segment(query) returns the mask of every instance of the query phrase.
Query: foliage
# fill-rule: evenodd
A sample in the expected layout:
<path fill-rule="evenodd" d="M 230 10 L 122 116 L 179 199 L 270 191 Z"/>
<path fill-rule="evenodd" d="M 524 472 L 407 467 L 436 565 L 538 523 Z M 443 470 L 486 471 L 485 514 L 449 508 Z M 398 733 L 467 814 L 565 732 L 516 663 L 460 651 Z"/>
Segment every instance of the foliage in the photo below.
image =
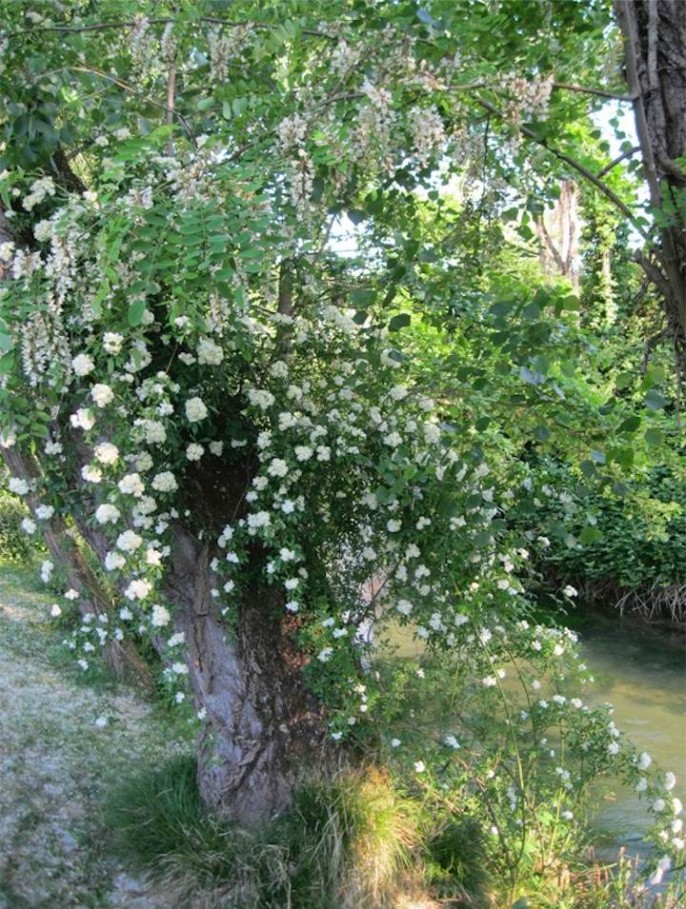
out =
<path fill-rule="evenodd" d="M 29 512 L 21 501 L 15 496 L 2 492 L 0 496 L 0 558 L 20 562 L 27 561 L 34 550 L 32 543 L 22 526 L 22 522 L 29 516 Z"/>
<path fill-rule="evenodd" d="M 161 655 L 174 700 L 194 700 L 206 757 L 212 740 L 221 744 L 203 778 L 218 771 L 243 741 L 300 762 L 302 715 L 318 717 L 331 750 L 390 750 L 418 791 L 474 813 L 490 860 L 517 899 L 522 875 L 566 861 L 583 787 L 597 774 L 616 766 L 636 777 L 643 760 L 622 745 L 610 721 L 556 688 L 550 700 L 532 696 L 530 686 L 547 672 L 556 686 L 566 634 L 529 625 L 524 568 L 556 520 L 545 515 L 536 491 L 546 456 L 570 459 L 564 473 L 602 495 L 661 449 L 672 424 L 669 384 L 656 368 L 640 380 L 622 378 L 622 365 L 579 322 L 579 301 L 564 282 L 544 280 L 514 253 L 535 254 L 531 227 L 571 160 L 555 143 L 578 150 L 586 172 L 606 166 L 609 153 L 590 127 L 588 94 L 566 83 L 596 68 L 607 23 L 606 3 L 484 3 L 385 4 L 340 0 L 315 10 L 311 3 L 182 3 L 107 3 L 54 10 L 49 3 L 27 10 L 5 53 L 1 104 L 4 285 L 0 296 L 0 402 L 6 458 L 17 466 L 13 489 L 29 501 L 39 527 L 65 514 L 101 564 L 119 598 L 79 628 L 79 664 L 87 670 L 98 646 L 147 637 Z M 404 699 L 432 697 L 450 675 L 473 714 L 448 713 L 465 731 L 402 733 Z M 157 820 L 168 843 L 199 821 L 186 767 Z M 377 642 L 398 626 L 410 629 L 427 647 L 426 667 L 392 659 L 376 671 Z M 284 668 L 279 693 L 307 685 L 309 710 L 284 711 L 253 691 L 274 665 Z M 379 882 L 405 858 L 404 844 L 389 824 L 392 849 L 377 848 Z M 264 741 L 229 724 L 265 705 Z M 333 842 L 367 835 L 347 801 L 344 822 Z M 350 255 L 331 239 L 349 222 L 357 226 Z M 563 737 L 565 761 L 558 764 L 540 740 Z M 523 687 L 519 705 L 503 683 L 512 666 Z M 663 868 L 684 842 L 675 829 L 660 859 Z M 236 856 L 249 854 L 257 841 L 235 832 Z M 280 857 L 267 849 L 263 861 L 283 871 Z M 86 601 L 86 585 L 66 594 Z M 250 869 L 245 887 L 261 886 Z"/>

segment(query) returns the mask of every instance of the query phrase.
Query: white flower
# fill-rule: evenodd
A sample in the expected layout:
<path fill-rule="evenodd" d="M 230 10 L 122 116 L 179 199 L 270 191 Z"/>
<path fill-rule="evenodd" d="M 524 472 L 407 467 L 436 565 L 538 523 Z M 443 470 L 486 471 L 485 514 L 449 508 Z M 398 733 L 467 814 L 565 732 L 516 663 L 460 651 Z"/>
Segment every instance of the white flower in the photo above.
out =
<path fill-rule="evenodd" d="M 257 513 L 248 515 L 247 520 L 248 527 L 253 530 L 262 527 L 266 527 L 270 525 L 271 521 L 271 517 L 269 513 L 265 511 L 261 511 Z"/>
<path fill-rule="evenodd" d="M 659 813 L 665 810 L 667 806 L 664 799 L 659 798 L 653 802 L 651 807 L 654 812 Z"/>
<path fill-rule="evenodd" d="M 75 374 L 80 377 L 87 375 L 95 369 L 95 364 L 91 357 L 85 354 L 80 354 L 71 361 L 72 368 Z"/>
<path fill-rule="evenodd" d="M 120 511 L 116 506 L 107 503 L 99 505 L 96 510 L 95 515 L 96 521 L 100 524 L 114 523 L 118 521 L 120 517 Z"/>
<path fill-rule="evenodd" d="M 41 579 L 44 583 L 48 583 L 54 569 L 54 564 L 50 560 L 46 560 L 42 562 L 40 573 Z"/>
<path fill-rule="evenodd" d="M 94 455 L 97 460 L 104 465 L 112 465 L 119 459 L 119 449 L 114 445 L 105 441 L 95 446 L 94 451 Z"/>
<path fill-rule="evenodd" d="M 566 596 L 571 598 L 578 595 L 578 591 L 571 585 L 568 585 L 563 588 L 562 593 Z"/>
<path fill-rule="evenodd" d="M 201 338 L 198 344 L 197 353 L 197 359 L 199 364 L 208 365 L 218 365 L 222 362 L 224 355 L 222 349 L 212 340 L 208 338 Z"/>
<path fill-rule="evenodd" d="M 149 581 L 142 579 L 139 579 L 132 581 L 124 591 L 124 596 L 128 599 L 132 600 L 139 599 L 144 599 L 152 591 L 152 585 Z"/>
<path fill-rule="evenodd" d="M 638 769 L 643 771 L 648 769 L 652 763 L 652 758 L 646 751 L 640 754 L 638 761 Z"/>
<path fill-rule="evenodd" d="M 53 506 L 45 505 L 40 504 L 35 511 L 35 517 L 39 520 L 49 520 L 54 514 L 55 510 Z"/>
<path fill-rule="evenodd" d="M 424 762 L 420 760 L 420 761 L 415 762 L 414 766 L 416 774 L 417 773 L 422 773 L 426 770 L 426 766 Z"/>
<path fill-rule="evenodd" d="M 402 526 L 402 522 L 397 519 L 391 519 L 386 523 L 387 530 L 391 533 L 397 532 L 401 530 Z"/>
<path fill-rule="evenodd" d="M 62 610 L 58 603 L 51 606 L 50 615 L 55 618 L 60 616 L 62 614 Z"/>
<path fill-rule="evenodd" d="M 26 495 L 29 491 L 29 486 L 26 480 L 12 476 L 9 481 L 9 491 L 17 495 Z"/>
<path fill-rule="evenodd" d="M 174 474 L 169 471 L 164 471 L 155 475 L 151 484 L 153 489 L 160 492 L 175 492 L 178 488 L 178 484 L 174 476 Z"/>
<path fill-rule="evenodd" d="M 319 652 L 317 659 L 322 662 L 328 662 L 333 654 L 333 649 L 330 647 L 326 647 Z"/>
<path fill-rule="evenodd" d="M 25 533 L 29 535 L 33 535 L 36 530 L 36 525 L 34 521 L 29 518 L 24 518 L 21 523 L 21 526 Z"/>
<path fill-rule="evenodd" d="M 81 474 L 84 480 L 91 483 L 96 484 L 101 482 L 103 475 L 101 470 L 97 466 L 91 465 L 86 465 L 82 467 Z"/>
<path fill-rule="evenodd" d="M 487 688 L 497 686 L 497 679 L 493 676 L 487 676 L 482 679 L 482 685 Z"/>
<path fill-rule="evenodd" d="M 676 783 L 676 775 L 670 771 L 665 774 L 665 791 L 671 791 L 675 787 Z"/>
<path fill-rule="evenodd" d="M 121 493 L 127 495 L 131 495 L 135 497 L 139 497 L 143 495 L 145 488 L 142 480 L 139 474 L 134 472 L 126 475 L 119 481 L 118 488 Z"/>
<path fill-rule="evenodd" d="M 247 392 L 248 399 L 251 404 L 258 407 L 263 410 L 266 410 L 275 403 L 275 397 L 269 391 L 251 388 Z"/>
<path fill-rule="evenodd" d="M 436 425 L 432 423 L 425 423 L 423 427 L 425 439 L 428 444 L 437 444 L 440 440 L 440 428 Z"/>
<path fill-rule="evenodd" d="M 408 394 L 408 387 L 402 384 L 400 384 L 393 387 L 388 393 L 388 395 L 392 400 L 397 401 L 403 400 Z"/>
<path fill-rule="evenodd" d="M 612 756 L 617 755 L 620 751 L 620 744 L 616 741 L 612 741 L 607 747 L 608 754 Z"/>
<path fill-rule="evenodd" d="M 163 606 L 158 604 L 152 606 L 151 623 L 154 627 L 164 627 L 170 623 L 171 617 L 169 610 Z"/>
<path fill-rule="evenodd" d="M 142 545 L 142 537 L 131 530 L 126 530 L 118 536 L 116 544 L 117 548 L 125 552 L 133 552 Z"/>
<path fill-rule="evenodd" d="M 396 605 L 396 610 L 402 614 L 402 615 L 409 616 L 412 611 L 413 607 L 412 603 L 405 599 L 400 599 Z"/>
<path fill-rule="evenodd" d="M 123 568 L 126 563 L 125 557 L 120 553 L 112 551 L 107 553 L 105 560 L 105 568 L 109 571 L 115 570 Z"/>
<path fill-rule="evenodd" d="M 222 455 L 223 451 L 223 441 L 214 441 L 209 443 L 209 449 L 211 454 L 218 457 Z"/>
<path fill-rule="evenodd" d="M 307 446 L 296 446 L 294 452 L 295 450 L 295 456 L 297 461 L 302 462 L 309 460 L 313 455 L 314 451 L 311 447 Z"/>
<path fill-rule="evenodd" d="M 120 334 L 112 332 L 107 332 L 103 337 L 103 347 L 108 354 L 115 355 L 119 353 L 122 347 L 124 340 L 123 336 Z"/>
<path fill-rule="evenodd" d="M 454 734 L 449 734 L 444 737 L 445 744 L 454 749 L 459 749 L 460 745 Z"/>
<path fill-rule="evenodd" d="M 187 446 L 186 453 L 186 458 L 190 461 L 199 461 L 202 457 L 204 453 L 204 449 L 202 445 L 196 443 L 192 443 Z"/>
<path fill-rule="evenodd" d="M 393 432 L 386 436 L 383 440 L 384 444 L 390 447 L 395 448 L 402 444 L 402 438 L 398 432 Z"/>
<path fill-rule="evenodd" d="M 186 416 L 189 422 L 198 422 L 206 418 L 208 414 L 207 408 L 203 401 L 197 396 L 186 401 L 185 408 Z"/>
<path fill-rule="evenodd" d="M 270 463 L 267 471 L 270 476 L 279 477 L 286 477 L 289 471 L 288 464 L 283 460 L 275 457 Z"/>
<path fill-rule="evenodd" d="M 636 792 L 643 792 L 647 790 L 648 786 L 648 782 L 645 777 L 641 777 L 635 787 Z"/>
<path fill-rule="evenodd" d="M 660 884 L 665 873 L 671 869 L 671 858 L 666 855 L 659 860 L 655 871 L 649 880 L 650 884 L 654 886 Z"/>
<path fill-rule="evenodd" d="M 144 434 L 145 442 L 150 445 L 158 444 L 162 444 L 166 441 L 167 437 L 166 429 L 162 423 L 158 421 L 149 419 L 135 420 L 135 425 L 141 427 Z"/>
<path fill-rule="evenodd" d="M 90 409 L 79 408 L 75 413 L 70 416 L 70 423 L 75 428 L 80 428 L 87 431 L 91 429 L 95 424 L 95 417 Z"/>
<path fill-rule="evenodd" d="M 102 408 L 111 403 L 114 399 L 114 393 L 110 386 L 100 383 L 93 386 L 90 393 L 93 400 L 97 407 Z"/>

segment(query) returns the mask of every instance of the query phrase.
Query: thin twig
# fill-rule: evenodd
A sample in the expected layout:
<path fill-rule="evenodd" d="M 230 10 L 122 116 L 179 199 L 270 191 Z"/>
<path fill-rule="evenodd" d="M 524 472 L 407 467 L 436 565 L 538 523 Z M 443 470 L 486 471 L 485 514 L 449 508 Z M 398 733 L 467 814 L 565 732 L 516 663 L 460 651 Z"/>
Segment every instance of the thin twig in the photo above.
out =
<path fill-rule="evenodd" d="M 178 119 L 182 124 L 189 138 L 195 142 L 192 130 L 186 117 L 172 107 L 170 107 L 167 103 L 163 104 L 154 100 L 130 84 L 119 78 L 91 67 L 83 66 L 65 67 L 62 71 L 67 71 L 69 70 L 83 72 L 98 76 L 108 81 L 127 92 L 143 98 L 149 103 L 158 108 L 165 111 L 168 123 L 170 114 L 173 122 L 173 118 Z"/>
<path fill-rule="evenodd" d="M 572 84 L 553 82 L 553 89 L 565 90 L 580 93 L 587 94 L 627 103 L 633 103 L 633 96 L 625 94 L 617 94 L 600 89 Z"/>
<path fill-rule="evenodd" d="M 624 160 L 633 156 L 637 152 L 641 150 L 640 146 L 632 146 L 632 147 L 614 159 L 607 165 L 600 170 L 596 176 L 599 179 L 603 177 L 608 173 L 616 166 Z"/>

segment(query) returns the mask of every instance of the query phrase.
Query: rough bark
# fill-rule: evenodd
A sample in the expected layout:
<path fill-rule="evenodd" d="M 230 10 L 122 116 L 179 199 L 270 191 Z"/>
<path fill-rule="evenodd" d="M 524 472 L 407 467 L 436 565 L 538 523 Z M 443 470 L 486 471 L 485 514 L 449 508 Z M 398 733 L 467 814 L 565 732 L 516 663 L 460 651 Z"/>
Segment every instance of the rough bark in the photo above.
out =
<path fill-rule="evenodd" d="M 661 213 L 658 245 L 639 257 L 642 266 L 663 297 L 668 318 L 678 349 L 683 353 L 686 343 L 686 168 L 684 160 L 686 153 L 686 3 L 682 0 L 614 0 L 616 16 L 624 37 L 626 76 L 633 101 L 638 135 L 652 206 Z"/>
<path fill-rule="evenodd" d="M 206 803 L 228 817 L 249 826 L 280 814 L 290 806 L 294 787 L 308 770 L 324 771 L 333 769 L 339 757 L 328 732 L 325 712 L 320 702 L 308 691 L 302 673 L 305 662 L 293 644 L 288 614 L 284 614 L 282 595 L 255 582 L 242 597 L 234 626 L 230 631 L 217 610 L 211 591 L 210 549 L 182 528 L 175 528 L 171 567 L 166 586 L 170 600 L 175 606 L 177 627 L 186 634 L 190 682 L 198 707 L 206 710 L 206 723 L 198 747 L 200 791 Z M 257 547 L 248 570 L 253 574 L 261 557 Z"/>

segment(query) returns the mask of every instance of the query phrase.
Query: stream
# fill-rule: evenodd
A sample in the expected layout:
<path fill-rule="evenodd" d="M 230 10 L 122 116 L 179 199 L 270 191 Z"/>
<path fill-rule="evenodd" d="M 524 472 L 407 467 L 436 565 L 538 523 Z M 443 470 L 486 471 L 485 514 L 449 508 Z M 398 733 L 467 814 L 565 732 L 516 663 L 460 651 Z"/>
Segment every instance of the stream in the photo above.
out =
<path fill-rule="evenodd" d="M 593 616 L 579 629 L 585 661 L 595 677 L 595 684 L 589 692 L 591 703 L 611 702 L 615 709 L 613 719 L 621 730 L 627 733 L 639 750 L 648 752 L 657 766 L 675 773 L 678 781 L 673 793 L 686 804 L 686 656 L 681 635 L 630 620 L 622 621 L 613 616 Z M 604 789 L 601 807 L 594 820 L 594 826 L 616 843 L 626 844 L 633 853 L 640 851 L 641 835 L 650 824 L 650 816 L 635 793 L 618 788 L 613 792 Z"/>

